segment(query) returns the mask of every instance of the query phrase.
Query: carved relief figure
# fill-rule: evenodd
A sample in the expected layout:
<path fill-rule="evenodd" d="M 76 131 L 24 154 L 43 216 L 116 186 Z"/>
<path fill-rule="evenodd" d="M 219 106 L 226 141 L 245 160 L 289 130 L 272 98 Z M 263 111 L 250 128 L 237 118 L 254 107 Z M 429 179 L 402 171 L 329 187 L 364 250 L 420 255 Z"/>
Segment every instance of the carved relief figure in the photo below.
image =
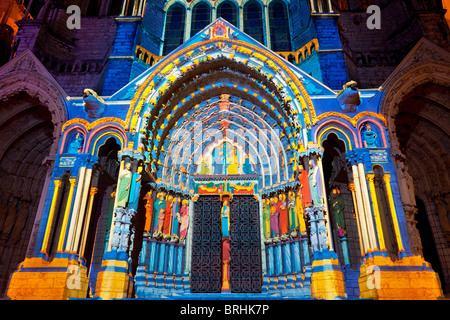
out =
<path fill-rule="evenodd" d="M 132 174 L 131 171 L 131 164 L 130 162 L 126 162 L 124 166 L 124 169 L 120 172 L 119 177 L 119 183 L 117 193 L 117 206 L 125 208 L 127 204 L 129 196 L 131 183 Z"/>
<path fill-rule="evenodd" d="M 402 201 L 404 205 L 413 206 L 416 204 L 414 190 L 414 182 L 410 174 L 409 174 L 407 165 L 402 161 L 397 161 L 397 165 L 399 180 L 399 186 L 401 194 Z"/>

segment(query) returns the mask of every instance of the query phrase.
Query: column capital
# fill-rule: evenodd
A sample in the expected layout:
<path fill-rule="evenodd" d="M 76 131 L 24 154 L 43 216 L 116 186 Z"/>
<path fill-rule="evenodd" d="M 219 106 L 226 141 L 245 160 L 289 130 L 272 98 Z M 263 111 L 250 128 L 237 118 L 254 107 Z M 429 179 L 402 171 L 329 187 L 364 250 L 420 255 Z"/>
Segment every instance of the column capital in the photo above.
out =
<path fill-rule="evenodd" d="M 348 184 L 348 188 L 351 192 L 355 192 L 356 191 L 355 187 L 355 183 L 350 183 Z"/>
<path fill-rule="evenodd" d="M 94 187 L 91 187 L 90 192 L 90 196 L 93 196 L 98 193 L 98 188 Z"/>

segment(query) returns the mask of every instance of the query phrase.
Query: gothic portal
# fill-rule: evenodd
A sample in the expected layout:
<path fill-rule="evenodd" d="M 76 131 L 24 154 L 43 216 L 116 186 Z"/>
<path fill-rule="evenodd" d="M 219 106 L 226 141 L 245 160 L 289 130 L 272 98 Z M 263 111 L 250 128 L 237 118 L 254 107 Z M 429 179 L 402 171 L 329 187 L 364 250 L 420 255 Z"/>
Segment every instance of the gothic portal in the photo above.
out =
<path fill-rule="evenodd" d="M 103 33 L 115 35 L 97 51 L 108 57 L 104 62 L 93 58 L 72 63 L 57 56 L 48 56 L 44 50 L 19 50 L 32 40 L 24 38 L 13 59 L 0 68 L 0 108 L 7 115 L 0 119 L 0 132 L 9 138 L 0 149 L 1 177 L 5 177 L 0 204 L 0 257 L 8 257 L 1 284 L 9 299 L 243 299 L 439 299 L 450 282 L 441 252 L 422 251 L 421 235 L 428 229 L 426 216 L 432 205 L 424 200 L 432 191 L 433 181 L 439 181 L 442 190 L 448 187 L 447 175 L 434 172 L 416 191 L 405 164 L 418 165 L 420 156 L 448 155 L 444 148 L 449 131 L 446 127 L 449 65 L 449 52 L 423 37 L 380 88 L 362 90 L 348 76 L 356 75 L 366 81 L 379 81 L 367 75 L 367 61 L 379 56 L 350 57 L 344 54 L 332 1 L 293 1 L 289 6 L 283 0 L 259 1 L 194 1 L 127 1 L 83 8 L 87 15 L 123 13 L 106 26 Z M 450 235 L 448 194 L 435 193 L 434 198 L 443 235 Z M 58 15 L 48 1 L 36 23 Z M 71 50 L 71 43 L 52 39 L 48 42 Z M 413 125 L 423 134 L 412 133 L 406 128 L 395 130 L 404 124 Z M 434 164 L 444 172 L 447 158 Z M 292 17 L 308 30 L 300 33 Z M 96 32 L 98 28 L 86 21 L 89 32 Z M 75 84 L 78 80 L 85 86 L 81 93 Z M 425 130 L 427 121 L 433 122 L 432 130 Z M 419 211 L 419 232 L 414 215 Z M 432 117 L 426 109 L 440 111 Z M 56 81 L 48 69 L 59 74 Z M 374 269 L 379 276 L 373 285 Z M 345 11 L 346 0 L 338 3 Z"/>

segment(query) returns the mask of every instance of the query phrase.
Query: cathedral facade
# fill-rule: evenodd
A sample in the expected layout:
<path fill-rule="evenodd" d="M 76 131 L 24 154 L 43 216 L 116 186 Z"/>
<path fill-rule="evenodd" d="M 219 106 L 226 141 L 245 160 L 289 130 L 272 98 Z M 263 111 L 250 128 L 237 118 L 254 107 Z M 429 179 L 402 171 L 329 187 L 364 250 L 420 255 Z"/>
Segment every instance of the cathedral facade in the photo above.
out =
<path fill-rule="evenodd" d="M 0 149 L 0 233 L 0 289 L 6 299 L 243 299 L 443 299 L 450 288 L 450 177 L 449 76 L 450 72 L 449 29 L 441 1 L 223 0 L 109 0 L 47 1 L 31 0 L 27 2 L 10 1 L 2 20 L 5 63 L 0 68 Z M 380 18 L 380 29 L 368 22 Z"/>

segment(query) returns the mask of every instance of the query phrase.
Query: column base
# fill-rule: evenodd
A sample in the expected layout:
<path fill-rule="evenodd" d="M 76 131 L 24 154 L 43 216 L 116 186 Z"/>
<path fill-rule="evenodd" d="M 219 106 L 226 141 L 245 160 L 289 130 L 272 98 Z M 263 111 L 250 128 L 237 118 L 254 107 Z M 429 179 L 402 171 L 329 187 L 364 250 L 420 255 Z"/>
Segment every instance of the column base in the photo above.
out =
<path fill-rule="evenodd" d="M 72 257 L 58 258 L 54 258 L 50 263 L 41 257 L 26 258 L 11 276 L 6 296 L 11 299 L 16 300 L 67 300 L 73 298 L 86 298 L 87 296 L 89 279 L 87 277 L 87 269 L 79 260 Z"/>
<path fill-rule="evenodd" d="M 358 279 L 360 290 L 360 298 L 365 299 L 388 300 L 434 300 L 443 297 L 443 294 L 439 278 L 436 272 L 432 269 L 430 264 L 424 260 L 422 256 L 402 256 L 398 261 L 393 261 L 388 257 L 381 255 L 374 255 L 364 258 L 360 268 L 360 276 Z"/>
<path fill-rule="evenodd" d="M 128 271 L 128 264 L 127 259 L 122 259 L 123 257 L 118 252 L 107 252 L 104 257 L 101 268 L 97 275 L 96 285 L 94 298 L 106 300 L 115 299 L 123 299 L 131 297 L 133 283 L 131 274 Z"/>
<path fill-rule="evenodd" d="M 311 282 L 311 297 L 314 299 L 325 299 L 330 300 L 347 299 L 347 295 L 345 289 L 344 277 L 335 252 L 333 251 L 324 251 L 320 252 L 315 252 L 313 255 Z"/>

